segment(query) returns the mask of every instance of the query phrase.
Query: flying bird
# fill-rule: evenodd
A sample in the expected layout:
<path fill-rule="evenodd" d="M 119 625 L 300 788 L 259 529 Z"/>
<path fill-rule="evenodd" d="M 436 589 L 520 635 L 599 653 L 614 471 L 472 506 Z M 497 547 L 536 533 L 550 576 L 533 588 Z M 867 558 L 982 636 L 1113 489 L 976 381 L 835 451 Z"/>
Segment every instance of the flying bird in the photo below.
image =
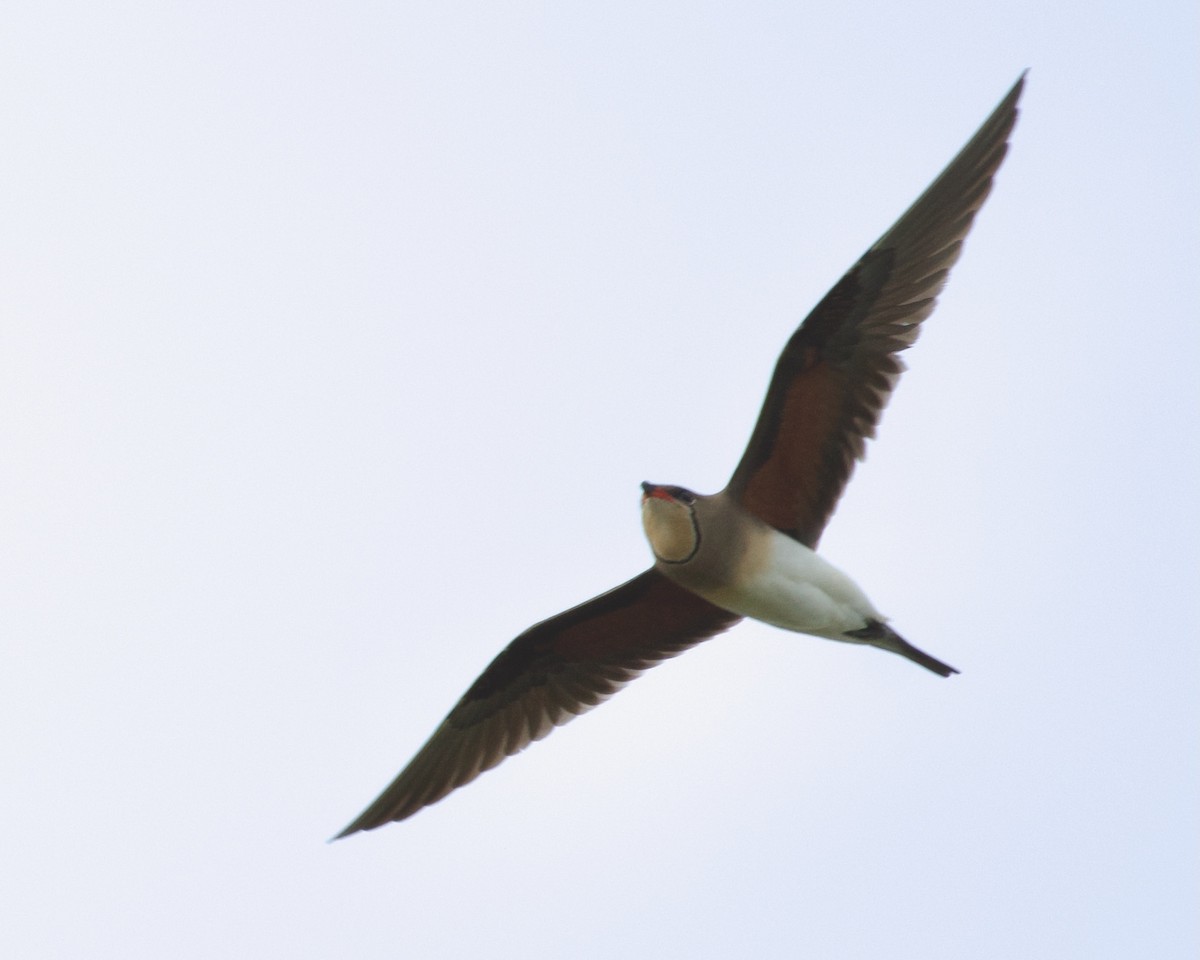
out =
<path fill-rule="evenodd" d="M 892 629 L 855 582 L 815 552 L 821 534 L 904 367 L 897 354 L 911 346 L 934 305 L 1005 155 L 1024 82 L 1023 74 L 983 125 L 934 182 L 831 289 L 790 338 L 777 363 L 748 445 L 725 490 L 705 496 L 675 485 L 642 483 L 642 521 L 655 559 L 651 568 L 608 592 L 532 626 L 511 642 L 482 672 L 403 771 L 338 838 L 407 818 L 604 700 L 642 672 L 749 617 L 789 630 L 894 652 L 945 678 L 958 671 L 910 644 Z"/>

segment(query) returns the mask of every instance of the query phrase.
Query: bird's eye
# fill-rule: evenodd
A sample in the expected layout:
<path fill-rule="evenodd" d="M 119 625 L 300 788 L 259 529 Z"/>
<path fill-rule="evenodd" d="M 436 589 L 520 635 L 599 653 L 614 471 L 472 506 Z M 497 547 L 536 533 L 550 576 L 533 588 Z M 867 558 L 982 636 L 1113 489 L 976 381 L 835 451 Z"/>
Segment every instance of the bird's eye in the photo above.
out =
<path fill-rule="evenodd" d="M 675 498 L 686 505 L 690 505 L 694 504 L 696 497 L 689 491 L 682 488 L 674 488 L 671 492 Z"/>

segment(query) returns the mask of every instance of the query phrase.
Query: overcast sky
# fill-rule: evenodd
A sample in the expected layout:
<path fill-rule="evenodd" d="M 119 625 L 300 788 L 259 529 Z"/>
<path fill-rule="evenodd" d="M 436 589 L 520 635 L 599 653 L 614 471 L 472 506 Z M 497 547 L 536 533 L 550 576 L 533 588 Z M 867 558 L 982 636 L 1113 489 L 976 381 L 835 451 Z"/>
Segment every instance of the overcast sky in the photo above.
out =
<path fill-rule="evenodd" d="M 1200 451 L 1200 74 L 1195 3 L 490 3 L 18 2 L 0 17 L 0 645 L 0 812 L 0 955 L 25 958 L 921 958 L 1193 958 L 1200 943 Z M 650 562 L 637 511 L 642 479 L 718 490 L 742 453 L 779 349 L 818 298 L 939 172 L 1025 68 L 1032 69 L 1011 151 L 944 296 L 821 545 L 912 642 L 963 671 L 944 681 L 900 658 L 747 624 L 642 677 L 614 699 L 406 823 L 326 844 L 397 772 L 492 656 L 525 626 L 630 578 Z"/>

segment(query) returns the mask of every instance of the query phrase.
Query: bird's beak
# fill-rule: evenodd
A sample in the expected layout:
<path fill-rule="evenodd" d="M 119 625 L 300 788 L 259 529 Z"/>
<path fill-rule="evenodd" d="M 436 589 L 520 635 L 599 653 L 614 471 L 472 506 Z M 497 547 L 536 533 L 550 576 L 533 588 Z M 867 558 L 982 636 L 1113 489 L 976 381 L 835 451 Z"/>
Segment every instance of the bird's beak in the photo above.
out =
<path fill-rule="evenodd" d="M 641 485 L 643 492 L 642 501 L 652 498 L 657 498 L 667 500 L 672 500 L 671 496 L 665 492 L 661 486 L 644 481 Z"/>

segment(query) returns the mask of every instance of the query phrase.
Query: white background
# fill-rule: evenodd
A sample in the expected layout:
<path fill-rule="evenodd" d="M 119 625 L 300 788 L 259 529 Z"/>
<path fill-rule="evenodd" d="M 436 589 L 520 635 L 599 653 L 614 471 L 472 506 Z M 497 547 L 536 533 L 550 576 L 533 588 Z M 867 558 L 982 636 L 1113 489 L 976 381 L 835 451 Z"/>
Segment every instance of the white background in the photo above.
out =
<path fill-rule="evenodd" d="M 1200 121 L 1196 6 L 1180 3 L 357 3 L 17 3 L 0 22 L 0 768 L 0 953 L 12 958 L 415 957 L 1192 958 L 1198 945 L 1198 690 Z M 640 480 L 719 489 L 740 456 L 780 347 L 811 306 L 938 172 L 1026 67 L 1032 69 L 1010 157 L 823 545 L 913 642 L 964 671 L 946 682 L 899 658 L 747 625 L 649 673 L 615 699 L 410 821 L 327 845 L 395 773 L 492 656 L 525 626 L 626 579 L 649 563 L 637 513 Z"/>

